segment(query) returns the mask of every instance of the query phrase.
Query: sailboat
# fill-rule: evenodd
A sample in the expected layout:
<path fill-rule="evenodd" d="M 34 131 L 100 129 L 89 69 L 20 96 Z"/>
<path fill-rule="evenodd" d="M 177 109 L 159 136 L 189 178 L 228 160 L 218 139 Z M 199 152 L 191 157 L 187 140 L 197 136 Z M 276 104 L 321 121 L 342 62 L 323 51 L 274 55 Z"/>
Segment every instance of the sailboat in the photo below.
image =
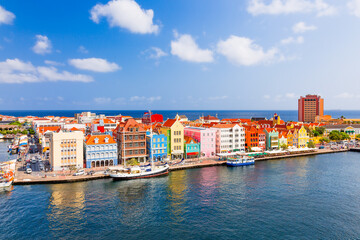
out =
<path fill-rule="evenodd" d="M 162 165 L 159 165 L 155 166 L 154 163 L 153 159 L 153 155 L 151 152 L 150 157 L 151 164 L 144 166 L 136 166 L 126 167 L 126 159 L 124 162 L 124 167 L 111 167 L 109 168 L 110 172 L 109 176 L 115 180 L 127 180 L 143 178 L 147 178 L 160 176 L 165 175 L 169 173 L 169 165 L 166 163 Z M 151 134 L 150 143 L 152 147 L 153 132 L 152 131 L 152 124 L 151 126 Z M 125 152 L 125 137 L 124 135 L 124 154 Z M 150 114 L 150 120 L 151 118 L 151 113 L 149 110 Z"/>

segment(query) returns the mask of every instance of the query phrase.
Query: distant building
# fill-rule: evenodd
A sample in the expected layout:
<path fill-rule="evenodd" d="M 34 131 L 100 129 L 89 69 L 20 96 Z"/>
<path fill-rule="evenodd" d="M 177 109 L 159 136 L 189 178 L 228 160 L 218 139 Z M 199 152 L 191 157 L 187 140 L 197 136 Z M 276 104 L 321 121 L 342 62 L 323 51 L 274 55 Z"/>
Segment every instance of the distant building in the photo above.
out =
<path fill-rule="evenodd" d="M 88 135 L 85 140 L 84 145 L 85 150 L 86 168 L 96 167 L 113 166 L 117 165 L 117 144 L 115 140 L 109 135 L 98 134 L 94 135 Z"/>
<path fill-rule="evenodd" d="M 209 116 L 202 117 L 200 118 L 201 122 L 206 123 L 219 123 L 220 121 L 220 119 L 216 117 L 208 115 Z"/>
<path fill-rule="evenodd" d="M 316 115 L 317 116 L 323 116 L 324 114 L 324 99 L 317 95 L 307 95 L 303 98 L 302 95 L 298 101 L 298 121 L 301 122 L 315 122 Z"/>
<path fill-rule="evenodd" d="M 159 114 L 152 114 L 151 112 L 147 112 L 143 114 L 142 122 L 143 124 L 147 124 L 148 125 L 154 123 L 162 123 L 163 121 L 163 115 Z"/>
<path fill-rule="evenodd" d="M 266 135 L 266 149 L 269 150 L 278 150 L 279 148 L 279 133 L 276 129 L 272 128 L 265 128 L 264 131 Z"/>
<path fill-rule="evenodd" d="M 51 167 L 55 170 L 69 169 L 70 167 L 83 168 L 83 143 L 84 137 L 83 132 L 79 131 L 71 132 L 63 132 L 51 132 L 49 141 L 50 143 L 50 161 Z"/>
<path fill-rule="evenodd" d="M 178 115 L 178 113 L 175 117 L 175 119 L 180 121 L 181 122 L 187 122 L 188 120 L 188 118 L 184 115 Z"/>

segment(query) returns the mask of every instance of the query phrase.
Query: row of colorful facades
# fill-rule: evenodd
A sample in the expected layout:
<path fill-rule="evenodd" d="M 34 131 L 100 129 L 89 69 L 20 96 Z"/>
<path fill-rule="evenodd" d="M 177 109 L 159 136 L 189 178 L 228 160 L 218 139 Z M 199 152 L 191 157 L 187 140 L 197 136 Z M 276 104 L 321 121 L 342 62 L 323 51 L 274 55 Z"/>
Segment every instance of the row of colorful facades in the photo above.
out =
<path fill-rule="evenodd" d="M 50 121 L 46 118 L 35 120 L 32 123 L 37 136 L 43 147 L 44 153 L 49 155 L 52 164 L 57 165 L 57 169 L 67 168 L 76 162 L 76 167 L 82 164 L 87 168 L 119 165 L 130 159 L 135 159 L 139 162 L 144 162 L 150 160 L 159 161 L 190 158 L 216 157 L 220 153 L 255 151 L 276 150 L 284 146 L 296 148 L 305 148 L 310 140 L 306 129 L 316 128 L 316 124 L 306 124 L 290 122 L 284 123 L 276 113 L 272 119 L 221 119 L 211 116 L 202 117 L 194 121 L 190 121 L 184 116 L 177 115 L 174 119 L 168 119 L 162 123 L 162 117 L 152 118 L 151 114 L 147 114 L 145 119 L 135 119 L 129 116 L 98 116 L 90 114 L 85 116 L 79 115 L 75 119 L 68 118 L 64 121 Z M 66 145 L 57 145 L 51 142 L 60 137 L 53 137 L 59 133 L 64 141 L 78 142 L 73 135 L 80 132 L 83 137 L 82 143 L 83 155 Z M 62 150 L 51 149 L 57 147 Z"/>

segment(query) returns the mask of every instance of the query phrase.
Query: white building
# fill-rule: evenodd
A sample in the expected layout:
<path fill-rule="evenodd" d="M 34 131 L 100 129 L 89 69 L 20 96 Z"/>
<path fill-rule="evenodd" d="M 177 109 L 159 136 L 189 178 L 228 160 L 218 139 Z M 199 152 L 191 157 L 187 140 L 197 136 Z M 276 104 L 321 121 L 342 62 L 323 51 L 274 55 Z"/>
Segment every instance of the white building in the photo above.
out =
<path fill-rule="evenodd" d="M 244 127 L 243 127 L 238 124 L 217 124 L 210 128 L 216 130 L 216 153 L 223 153 L 231 151 L 245 151 L 245 131 Z"/>
<path fill-rule="evenodd" d="M 84 162 L 83 158 L 84 156 L 83 145 L 84 137 L 83 132 L 79 131 L 71 132 L 61 132 L 61 131 L 57 133 L 55 132 L 50 133 L 50 163 L 53 170 L 57 170 L 68 169 L 73 166 L 77 168 L 83 168 Z"/>

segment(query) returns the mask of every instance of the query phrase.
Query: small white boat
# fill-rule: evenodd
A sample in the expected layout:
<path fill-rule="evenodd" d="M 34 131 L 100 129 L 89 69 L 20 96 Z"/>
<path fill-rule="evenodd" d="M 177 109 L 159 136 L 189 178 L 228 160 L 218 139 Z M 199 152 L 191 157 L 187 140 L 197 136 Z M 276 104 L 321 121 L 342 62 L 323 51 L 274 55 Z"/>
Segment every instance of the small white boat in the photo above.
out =
<path fill-rule="evenodd" d="M 168 164 L 164 164 L 166 165 L 143 168 L 142 168 L 138 166 L 134 166 L 126 168 L 112 167 L 109 168 L 110 173 L 109 176 L 115 180 L 126 180 L 142 178 L 147 178 L 160 176 L 168 174 L 169 170 L 169 168 Z"/>
<path fill-rule="evenodd" d="M 227 160 L 227 166 L 234 167 L 241 166 L 254 165 L 255 163 L 255 162 L 254 158 L 246 157 L 229 157 Z"/>
<path fill-rule="evenodd" d="M 15 168 L 16 160 L 11 160 L 6 162 L 0 163 L 0 188 L 5 188 L 10 186 L 11 185 L 12 185 L 14 178 Z"/>

